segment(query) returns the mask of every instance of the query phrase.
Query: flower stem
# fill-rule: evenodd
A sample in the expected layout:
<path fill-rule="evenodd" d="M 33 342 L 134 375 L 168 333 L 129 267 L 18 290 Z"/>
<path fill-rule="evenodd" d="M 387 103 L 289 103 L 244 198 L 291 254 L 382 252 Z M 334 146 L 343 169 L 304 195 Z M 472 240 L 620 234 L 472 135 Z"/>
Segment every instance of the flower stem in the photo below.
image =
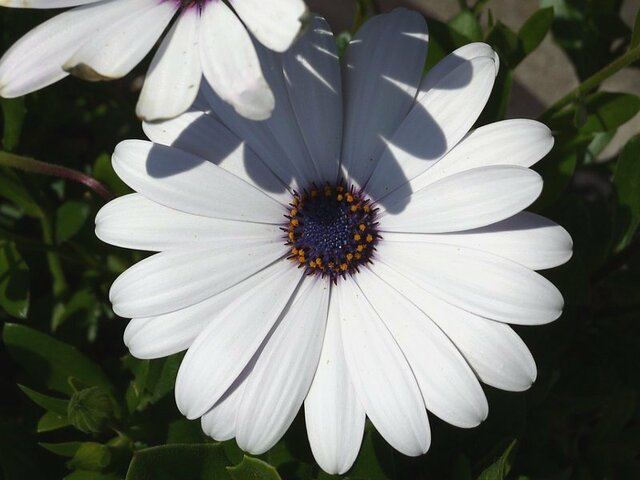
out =
<path fill-rule="evenodd" d="M 618 58 L 605 67 L 588 78 L 577 87 L 561 98 L 550 107 L 539 117 L 541 121 L 547 120 L 567 106 L 575 101 L 583 95 L 596 87 L 605 80 L 619 71 L 623 68 L 640 59 L 640 45 L 630 49 L 623 55 Z"/>
<path fill-rule="evenodd" d="M 68 179 L 82 184 L 89 188 L 104 199 L 108 201 L 114 198 L 113 193 L 103 184 L 94 178 L 81 172 L 65 167 L 48 163 L 31 158 L 17 155 L 2 151 L 0 151 L 0 166 L 10 167 L 28 172 L 53 176 Z"/>
<path fill-rule="evenodd" d="M 67 290 L 67 283 L 61 261 L 57 253 L 49 250 L 46 255 L 53 281 L 53 290 L 54 298 L 57 299 Z M 52 222 L 49 216 L 46 215 L 41 218 L 41 226 L 43 234 L 43 238 L 45 245 L 53 248 L 55 245 Z"/>

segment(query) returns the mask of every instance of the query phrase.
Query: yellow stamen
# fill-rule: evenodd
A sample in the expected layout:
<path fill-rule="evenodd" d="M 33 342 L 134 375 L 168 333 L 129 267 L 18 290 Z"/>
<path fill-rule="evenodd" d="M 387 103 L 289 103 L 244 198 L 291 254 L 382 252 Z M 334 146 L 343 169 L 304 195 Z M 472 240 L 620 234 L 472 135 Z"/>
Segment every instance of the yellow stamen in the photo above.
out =
<path fill-rule="evenodd" d="M 373 236 L 370 234 L 369 233 L 366 237 L 366 241 L 369 243 L 371 243 L 373 240 Z"/>
<path fill-rule="evenodd" d="M 356 242 L 360 241 L 362 237 L 361 236 L 361 235 L 356 233 L 353 238 Z"/>
<path fill-rule="evenodd" d="M 346 271 L 348 269 L 348 265 L 346 263 L 342 263 L 340 266 L 340 268 L 342 271 Z"/>

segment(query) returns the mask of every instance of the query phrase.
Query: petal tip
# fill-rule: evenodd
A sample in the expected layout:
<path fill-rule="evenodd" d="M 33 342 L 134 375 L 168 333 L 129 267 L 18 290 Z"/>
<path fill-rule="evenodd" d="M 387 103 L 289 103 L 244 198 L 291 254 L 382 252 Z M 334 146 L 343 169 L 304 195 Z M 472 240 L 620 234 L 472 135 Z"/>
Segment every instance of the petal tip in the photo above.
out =
<path fill-rule="evenodd" d="M 253 88 L 247 88 L 238 96 L 239 100 L 230 102 L 237 113 L 242 116 L 250 120 L 258 121 L 262 121 L 270 118 L 275 107 L 275 98 L 271 90 L 266 83 L 263 81 Z"/>

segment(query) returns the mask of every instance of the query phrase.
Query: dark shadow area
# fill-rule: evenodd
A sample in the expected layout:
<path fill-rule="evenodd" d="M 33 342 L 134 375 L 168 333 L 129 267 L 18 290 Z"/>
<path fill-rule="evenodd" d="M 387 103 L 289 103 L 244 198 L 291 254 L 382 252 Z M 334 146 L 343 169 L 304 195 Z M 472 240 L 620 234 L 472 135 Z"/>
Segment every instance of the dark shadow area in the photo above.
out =
<path fill-rule="evenodd" d="M 313 162 L 305 137 L 310 139 L 316 132 L 304 132 L 299 128 L 286 83 L 296 79 L 286 79 L 282 73 L 282 62 L 277 56 L 263 47 L 256 45 L 265 77 L 277 100 L 272 117 L 263 121 L 253 121 L 240 116 L 203 80 L 195 105 L 202 110 L 204 99 L 212 112 L 198 118 L 185 128 L 171 146 L 188 152 L 222 167 L 225 162 L 234 161 L 234 152 L 245 144 L 243 167 L 253 182 L 266 192 L 281 193 L 291 184 L 306 185 L 315 167 L 301 162 Z M 392 116 L 398 123 L 362 120 L 362 128 L 379 127 L 379 131 L 351 132 L 356 135 L 364 135 L 364 141 L 372 141 L 370 162 L 376 163 L 377 175 L 383 174 L 396 193 L 392 203 L 384 196 L 377 202 L 392 214 L 400 213 L 410 201 L 412 191 L 406 174 L 397 159 L 398 154 L 411 156 L 427 162 L 435 162 L 450 149 L 443 130 L 430 113 L 407 90 L 407 85 L 419 85 L 421 72 L 409 69 L 395 68 L 393 62 L 380 62 L 388 68 L 378 72 L 383 80 L 378 83 L 375 94 L 368 101 L 380 103 L 372 109 L 374 115 Z M 469 60 L 452 54 L 445 58 L 446 66 L 432 70 L 438 90 L 450 90 L 461 89 L 470 83 L 473 77 L 473 65 Z M 181 173 L 200 165 L 194 158 L 176 160 L 169 155 L 165 147 L 153 146 L 147 162 L 147 171 L 152 177 L 161 178 Z M 307 65 L 305 84 L 314 86 L 308 90 L 322 92 L 332 88 L 313 65 Z M 360 164 L 346 170 L 346 182 L 364 185 L 365 193 L 371 175 Z M 358 49 L 367 48 L 367 55 L 376 55 L 376 50 L 363 40 L 355 40 L 349 46 L 351 58 L 359 55 Z M 424 41 L 419 32 L 404 32 L 402 42 L 406 42 L 406 49 L 420 48 L 414 43 Z M 277 185 L 262 173 L 265 164 L 283 183 Z M 403 121 L 408 121 L 413 126 L 410 133 L 396 134 L 402 129 Z M 307 35 L 328 35 L 323 30 L 311 30 Z M 319 39 L 313 46 L 322 52 L 322 43 Z M 378 162 L 384 157 L 384 166 Z M 363 83 L 362 72 L 358 81 Z M 425 92 L 418 92 L 418 99 Z M 362 89 L 366 94 L 366 83 Z M 447 76 L 454 78 L 443 81 Z M 349 65 L 343 65 L 345 71 Z"/>
<path fill-rule="evenodd" d="M 395 198 L 392 203 L 385 197 L 378 201 L 390 214 L 397 214 L 404 210 L 409 202 L 412 192 L 409 180 L 392 151 L 399 152 L 403 155 L 409 155 L 427 162 L 435 162 L 454 146 L 448 145 L 445 133 L 427 109 L 420 103 L 415 101 L 405 120 L 414 125 L 415 135 L 392 136 L 382 154 L 386 163 L 377 165 L 375 169 L 385 168 L 385 177 L 393 179 L 390 183 L 398 186 L 392 189 Z M 445 61 L 448 65 L 446 72 L 456 69 L 457 73 L 453 82 L 438 82 L 438 90 L 460 89 L 469 84 L 473 77 L 473 64 L 468 60 L 451 54 Z M 425 93 L 419 91 L 418 98 Z M 399 128 L 395 133 L 402 128 L 402 122 Z M 400 196 L 404 199 L 399 201 Z M 365 182 L 369 181 L 368 177 Z"/>

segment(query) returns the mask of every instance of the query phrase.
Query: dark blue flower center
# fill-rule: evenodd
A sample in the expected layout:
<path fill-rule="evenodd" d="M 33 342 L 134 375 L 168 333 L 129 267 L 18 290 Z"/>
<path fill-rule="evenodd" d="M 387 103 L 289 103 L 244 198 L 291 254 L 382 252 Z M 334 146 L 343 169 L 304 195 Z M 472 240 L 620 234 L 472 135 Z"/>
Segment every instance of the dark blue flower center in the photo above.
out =
<path fill-rule="evenodd" d="M 336 185 L 314 186 L 294 195 L 287 218 L 287 244 L 291 250 L 290 260 L 307 269 L 309 273 L 319 274 L 335 282 L 339 278 L 358 271 L 359 266 L 370 263 L 379 237 L 377 230 L 377 210 L 365 196 L 351 187 L 347 188 L 343 183 Z"/>

